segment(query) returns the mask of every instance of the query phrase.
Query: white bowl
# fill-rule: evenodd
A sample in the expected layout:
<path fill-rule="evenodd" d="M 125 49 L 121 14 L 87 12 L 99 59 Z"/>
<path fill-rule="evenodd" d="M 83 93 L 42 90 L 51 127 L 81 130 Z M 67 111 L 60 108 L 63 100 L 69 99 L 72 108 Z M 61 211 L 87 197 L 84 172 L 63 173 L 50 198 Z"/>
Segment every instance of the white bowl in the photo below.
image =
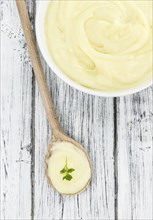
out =
<path fill-rule="evenodd" d="M 150 84 L 151 86 L 153 81 L 151 80 L 135 87 L 124 90 L 114 91 L 100 91 L 88 88 L 79 84 L 76 82 L 72 80 L 61 71 L 59 67 L 55 64 L 49 53 L 45 39 L 44 26 L 44 20 L 46 11 L 48 4 L 51 1 L 40 1 L 38 7 L 36 15 L 36 23 L 35 21 L 36 35 L 37 39 L 40 50 L 45 60 L 49 66 L 57 75 L 58 76 L 69 85 L 83 92 L 94 95 L 106 97 L 115 97 L 127 95 L 135 93 L 140 91 L 150 86 Z"/>

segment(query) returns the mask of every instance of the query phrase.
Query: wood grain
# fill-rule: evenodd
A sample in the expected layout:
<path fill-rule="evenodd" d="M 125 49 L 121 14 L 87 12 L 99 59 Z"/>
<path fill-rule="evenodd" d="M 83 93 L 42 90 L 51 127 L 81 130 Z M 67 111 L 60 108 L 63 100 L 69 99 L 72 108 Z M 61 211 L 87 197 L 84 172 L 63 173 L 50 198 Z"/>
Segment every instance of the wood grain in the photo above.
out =
<path fill-rule="evenodd" d="M 32 81 L 31 68 L 24 38 L 14 1 L 2 1 L 1 4 L 2 8 L 1 19 L 1 54 L 2 63 L 1 70 L 2 68 L 1 83 L 2 86 L 1 91 L 1 110 L 2 120 L 1 135 L 2 139 L 1 144 L 1 190 L 1 219 L 31 219 L 31 159 L 32 139 L 31 135 L 32 109 Z M 32 6 L 31 2 L 28 6 L 30 11 Z"/>
<path fill-rule="evenodd" d="M 118 138 L 118 218 L 122 220 L 133 219 L 140 219 L 153 220 L 153 169 L 152 165 L 153 159 L 153 88 L 149 88 L 139 93 L 129 96 L 118 99 Z"/>

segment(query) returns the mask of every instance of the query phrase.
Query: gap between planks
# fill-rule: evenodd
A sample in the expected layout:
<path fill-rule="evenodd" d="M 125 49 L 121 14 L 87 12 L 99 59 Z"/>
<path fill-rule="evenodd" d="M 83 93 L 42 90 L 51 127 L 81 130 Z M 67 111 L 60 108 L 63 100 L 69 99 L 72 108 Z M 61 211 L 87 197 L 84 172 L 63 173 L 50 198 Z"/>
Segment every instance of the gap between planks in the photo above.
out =
<path fill-rule="evenodd" d="M 114 214 L 115 220 L 119 219 L 118 218 L 118 156 L 117 143 L 118 139 L 117 132 L 118 127 L 117 126 L 117 98 L 115 98 L 113 99 L 114 115 L 114 147 L 113 151 L 114 161 Z"/>
<path fill-rule="evenodd" d="M 36 83 L 33 68 L 32 69 L 32 90 L 31 95 L 32 93 L 31 108 L 31 116 L 32 114 L 31 123 L 31 146 L 32 144 L 31 153 L 31 218 L 32 220 L 34 219 L 35 201 L 35 93 L 36 89 L 35 85 Z M 29 15 L 31 22 L 32 28 L 33 26 L 34 33 L 35 35 L 35 21 L 36 9 L 36 5 L 35 0 L 32 3 L 31 14 L 29 14 Z M 30 5 L 31 1 L 32 0 L 26 0 L 26 6 Z M 29 12 L 28 8 L 27 6 L 28 14 Z"/>

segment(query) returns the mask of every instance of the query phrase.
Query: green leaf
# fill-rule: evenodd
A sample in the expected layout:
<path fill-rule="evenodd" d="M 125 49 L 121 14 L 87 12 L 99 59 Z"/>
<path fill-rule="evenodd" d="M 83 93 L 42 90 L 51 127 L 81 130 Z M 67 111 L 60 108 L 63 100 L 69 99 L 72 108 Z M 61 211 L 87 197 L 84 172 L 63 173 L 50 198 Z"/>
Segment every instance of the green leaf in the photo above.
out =
<path fill-rule="evenodd" d="M 64 168 L 59 172 L 62 174 L 66 173 L 66 169 Z"/>
<path fill-rule="evenodd" d="M 74 172 L 76 170 L 72 168 L 70 168 L 70 170 L 69 168 L 67 172 L 70 173 Z"/>
<path fill-rule="evenodd" d="M 68 173 L 65 177 L 66 180 L 70 181 L 72 178 L 73 177 L 69 174 Z"/>
<path fill-rule="evenodd" d="M 73 172 L 76 170 L 72 168 L 68 168 L 67 161 L 67 157 L 66 160 L 64 168 L 61 170 L 60 169 L 60 174 L 64 174 L 63 179 L 64 180 L 68 180 L 69 181 L 73 178 L 72 175 L 69 174 Z"/>
<path fill-rule="evenodd" d="M 69 174 L 68 174 L 64 176 L 63 179 L 64 181 L 64 179 L 70 181 L 73 177 Z"/>

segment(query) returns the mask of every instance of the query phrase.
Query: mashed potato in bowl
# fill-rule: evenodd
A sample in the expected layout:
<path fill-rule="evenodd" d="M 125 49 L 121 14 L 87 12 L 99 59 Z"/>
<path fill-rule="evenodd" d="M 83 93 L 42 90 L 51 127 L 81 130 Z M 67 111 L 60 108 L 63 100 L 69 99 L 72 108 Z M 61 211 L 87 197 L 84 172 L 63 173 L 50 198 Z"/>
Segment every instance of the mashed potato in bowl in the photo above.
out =
<path fill-rule="evenodd" d="M 120 90 L 132 87 L 152 77 L 152 2 L 150 1 L 98 1 L 86 1 L 82 0 L 74 1 L 64 1 L 58 0 L 56 1 L 51 1 L 47 9 L 45 19 L 45 36 L 49 52 L 54 61 L 61 70 L 70 78 L 83 86 L 97 90 Z"/>
<path fill-rule="evenodd" d="M 38 7 L 36 17 L 36 33 L 39 46 L 42 53 L 46 61 L 53 71 L 68 84 L 80 90 L 91 94 L 103 96 L 117 96 L 129 94 L 142 90 L 152 84 L 152 8 L 153 4 L 152 1 L 133 0 L 129 1 L 118 1 L 114 0 L 100 1 L 92 0 L 88 1 L 80 0 L 73 1 L 61 0 L 51 1 L 41 1 Z"/>

